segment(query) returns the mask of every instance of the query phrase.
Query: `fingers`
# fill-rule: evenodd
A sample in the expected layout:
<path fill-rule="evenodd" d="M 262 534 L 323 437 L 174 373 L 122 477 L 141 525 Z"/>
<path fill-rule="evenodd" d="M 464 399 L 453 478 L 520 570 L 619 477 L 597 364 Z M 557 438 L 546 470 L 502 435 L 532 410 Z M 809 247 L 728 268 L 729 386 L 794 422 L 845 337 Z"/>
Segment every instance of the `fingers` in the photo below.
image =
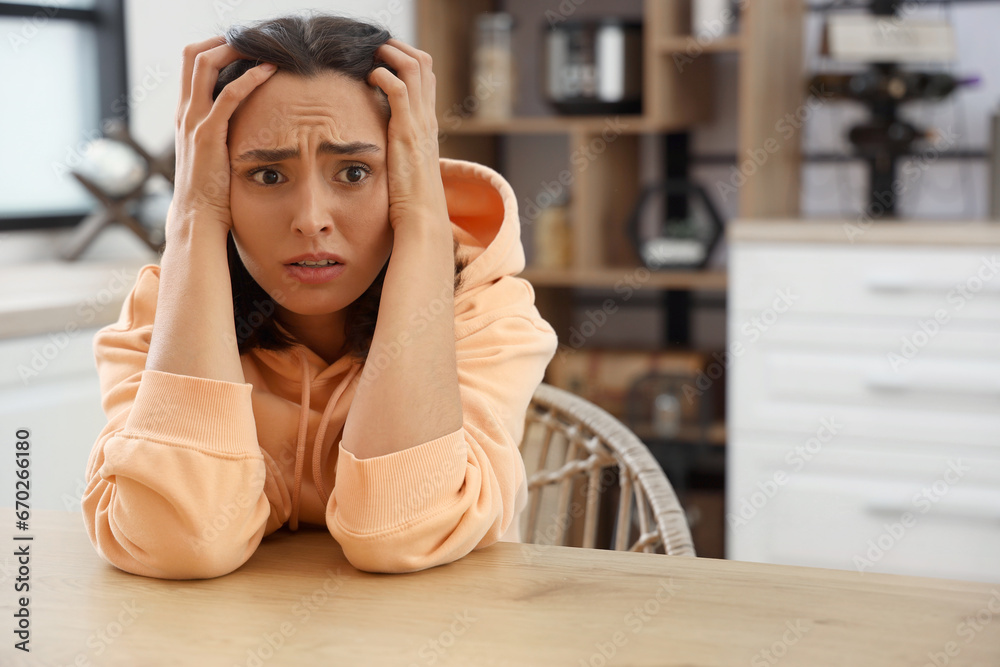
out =
<path fill-rule="evenodd" d="M 412 121 L 410 102 L 405 84 L 388 70 L 384 68 L 376 68 L 369 76 L 370 83 L 382 89 L 388 97 L 391 110 L 392 117 L 404 120 L 408 123 Z"/>
<path fill-rule="evenodd" d="M 187 108 L 189 113 L 193 114 L 193 118 L 198 119 L 205 117 L 213 106 L 212 93 L 218 79 L 219 72 L 227 65 L 241 58 L 241 54 L 227 44 L 222 44 L 196 55 L 193 74 L 191 81 L 191 96 Z"/>
<path fill-rule="evenodd" d="M 436 83 L 432 68 L 432 57 L 427 53 L 396 39 L 390 39 L 379 48 L 378 56 L 397 71 L 398 76 L 394 76 L 383 68 L 376 70 L 378 80 L 386 82 L 387 86 L 395 89 L 397 101 L 390 98 L 391 105 L 394 101 L 402 102 L 405 98 L 409 112 L 416 118 L 437 123 L 434 110 Z M 388 95 L 390 90 L 378 83 Z M 398 112 L 393 104 L 393 113 Z"/>
<path fill-rule="evenodd" d="M 191 86 L 195 63 L 196 56 L 209 49 L 225 43 L 223 36 L 216 36 L 200 42 L 189 44 L 184 48 L 182 58 L 181 88 L 181 92 L 178 104 L 178 116 L 180 116 L 181 111 L 186 108 L 191 96 Z"/>
<path fill-rule="evenodd" d="M 219 95 L 206 118 L 223 125 L 229 121 L 239 104 L 257 87 L 272 76 L 277 70 L 273 64 L 265 63 L 248 70 L 234 81 L 225 86 Z"/>

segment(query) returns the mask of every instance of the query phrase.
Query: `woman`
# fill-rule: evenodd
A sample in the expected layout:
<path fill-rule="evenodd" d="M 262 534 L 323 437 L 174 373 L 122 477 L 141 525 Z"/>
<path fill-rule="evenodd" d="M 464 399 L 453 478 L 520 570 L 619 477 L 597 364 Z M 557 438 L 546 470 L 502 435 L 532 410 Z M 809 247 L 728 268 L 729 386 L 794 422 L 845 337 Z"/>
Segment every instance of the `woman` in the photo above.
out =
<path fill-rule="evenodd" d="M 184 49 L 182 86 L 177 115 L 177 170 L 161 263 L 143 267 L 117 321 L 96 334 L 95 352 L 108 421 L 89 458 L 83 515 L 93 544 L 104 558 L 125 571 L 161 578 L 208 578 L 232 572 L 250 557 L 263 537 L 286 524 L 325 524 L 353 565 L 368 571 L 407 572 L 447 563 L 498 540 L 518 541 L 518 516 L 526 497 L 523 465 L 518 450 L 528 403 L 557 347 L 554 331 L 537 313 L 531 284 L 515 276 L 525 266 L 514 194 L 502 177 L 482 165 L 439 158 L 431 57 L 373 26 L 336 16 L 286 17 L 236 29 Z"/>

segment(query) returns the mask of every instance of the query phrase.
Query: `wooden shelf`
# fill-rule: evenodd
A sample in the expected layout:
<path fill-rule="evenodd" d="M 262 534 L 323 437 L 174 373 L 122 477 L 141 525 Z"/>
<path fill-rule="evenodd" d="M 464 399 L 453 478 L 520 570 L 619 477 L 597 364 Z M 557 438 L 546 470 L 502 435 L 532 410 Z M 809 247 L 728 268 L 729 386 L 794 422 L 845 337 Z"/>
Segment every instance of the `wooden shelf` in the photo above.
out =
<path fill-rule="evenodd" d="M 510 134 L 563 134 L 572 132 L 593 133 L 600 133 L 608 129 L 621 134 L 638 134 L 650 132 L 668 132 L 686 129 L 688 123 L 678 123 L 674 124 L 650 119 L 642 116 L 609 114 L 596 116 L 554 116 L 516 117 L 508 119 L 482 119 L 472 116 L 457 121 L 453 119 L 439 119 L 439 129 L 442 134 L 469 135 Z"/>
<path fill-rule="evenodd" d="M 705 444 L 711 446 L 726 446 L 726 427 L 725 422 L 720 420 L 709 424 L 705 439 Z M 659 443 L 669 440 L 657 434 L 647 427 L 635 426 L 630 429 L 642 440 L 647 443 Z M 701 434 L 697 428 L 687 427 L 682 429 L 672 440 L 682 442 L 699 442 Z"/>
<path fill-rule="evenodd" d="M 740 35 L 731 35 L 700 44 L 694 36 L 688 35 L 686 36 L 672 36 L 660 38 L 657 43 L 657 49 L 659 53 L 664 55 L 683 54 L 690 54 L 693 58 L 702 53 L 739 53 L 742 48 L 742 39 Z"/>
<path fill-rule="evenodd" d="M 539 287 L 611 288 L 629 286 L 633 288 L 637 286 L 659 289 L 681 289 L 707 291 L 725 291 L 727 286 L 727 273 L 723 271 L 649 271 L 636 267 L 614 267 L 585 269 L 548 269 L 527 267 L 519 276 Z M 647 274 L 649 279 L 642 280 Z"/>

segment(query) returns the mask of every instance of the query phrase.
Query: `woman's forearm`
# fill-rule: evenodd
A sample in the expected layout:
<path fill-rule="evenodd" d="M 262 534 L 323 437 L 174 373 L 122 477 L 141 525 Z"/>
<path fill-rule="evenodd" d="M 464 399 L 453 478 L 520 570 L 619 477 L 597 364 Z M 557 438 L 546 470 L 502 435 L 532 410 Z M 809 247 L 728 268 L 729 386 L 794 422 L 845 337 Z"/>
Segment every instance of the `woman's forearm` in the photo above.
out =
<path fill-rule="evenodd" d="M 400 451 L 457 431 L 463 423 L 457 372 L 454 322 L 454 244 L 450 225 L 435 220 L 422 224 L 400 225 L 395 232 L 393 249 L 386 274 L 373 341 L 344 429 L 343 446 L 358 458 L 368 458 Z"/>
<path fill-rule="evenodd" d="M 156 313 L 145 369 L 202 378 L 241 383 L 245 382 L 236 342 L 231 281 L 228 265 L 225 232 L 215 227 L 207 227 L 201 230 L 194 228 L 187 233 L 173 235 L 169 238 L 160 263 L 160 279 Z"/>

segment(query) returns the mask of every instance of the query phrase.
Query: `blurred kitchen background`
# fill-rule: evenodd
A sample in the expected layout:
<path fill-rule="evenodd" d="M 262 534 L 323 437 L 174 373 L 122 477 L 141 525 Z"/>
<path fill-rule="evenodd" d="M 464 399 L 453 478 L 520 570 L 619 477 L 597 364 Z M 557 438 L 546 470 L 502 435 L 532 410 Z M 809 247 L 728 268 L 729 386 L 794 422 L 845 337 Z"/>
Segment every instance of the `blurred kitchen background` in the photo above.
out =
<path fill-rule="evenodd" d="M 155 262 L 171 191 L 173 128 L 183 47 L 238 23 L 311 8 L 374 20 L 435 57 L 442 156 L 476 160 L 500 170 L 517 192 L 527 266 L 541 312 L 560 332 L 560 348 L 546 379 L 602 406 L 635 430 L 660 462 L 684 504 L 700 556 L 1000 582 L 1000 281 L 996 256 L 1000 246 L 1000 1 L 680 0 L 391 0 L 367 2 L 65 0 L 38 4 L 1 3 L 0 131 L 8 159 L 0 190 L 0 434 L 33 429 L 36 507 L 78 510 L 87 455 L 104 423 L 91 343 L 95 330 L 115 320 L 140 266 Z M 14 467 L 3 465 L 4 489 Z"/>

